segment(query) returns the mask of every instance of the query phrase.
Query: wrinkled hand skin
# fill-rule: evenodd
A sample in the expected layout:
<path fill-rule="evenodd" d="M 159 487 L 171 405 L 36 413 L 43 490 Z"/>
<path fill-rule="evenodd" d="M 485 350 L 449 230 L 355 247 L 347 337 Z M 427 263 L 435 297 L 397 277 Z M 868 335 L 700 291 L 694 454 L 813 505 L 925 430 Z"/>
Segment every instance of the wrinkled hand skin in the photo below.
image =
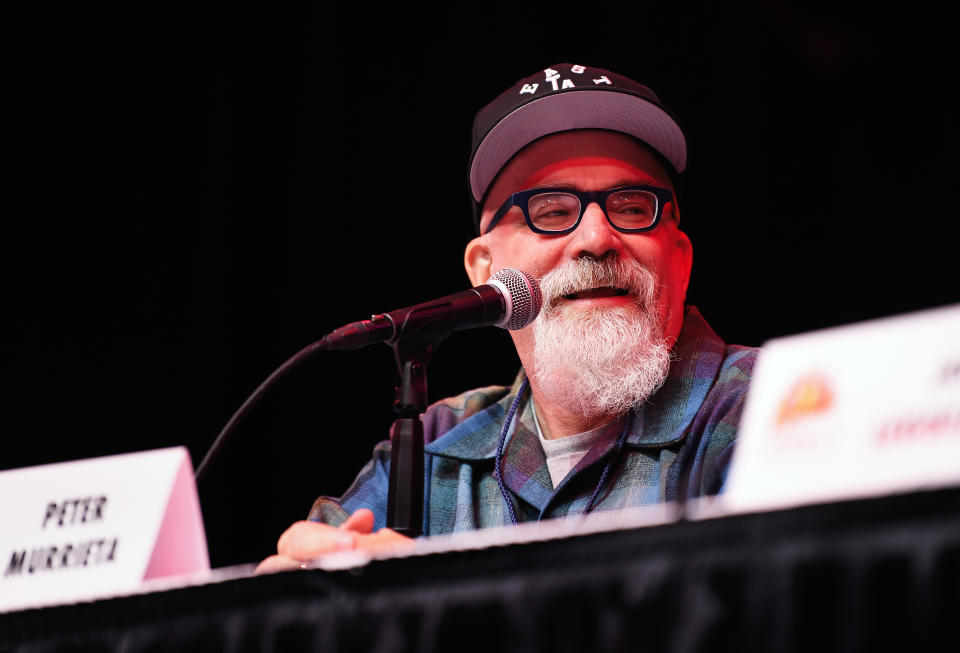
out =
<path fill-rule="evenodd" d="M 359 550 L 373 554 L 394 553 L 412 547 L 413 540 L 385 527 L 373 533 L 374 514 L 368 509 L 358 509 L 339 528 L 317 522 L 303 521 L 296 522 L 283 533 L 278 542 L 278 553 L 263 560 L 255 570 L 256 574 L 268 573 L 302 568 L 304 564 L 323 554 L 342 551 Z"/>

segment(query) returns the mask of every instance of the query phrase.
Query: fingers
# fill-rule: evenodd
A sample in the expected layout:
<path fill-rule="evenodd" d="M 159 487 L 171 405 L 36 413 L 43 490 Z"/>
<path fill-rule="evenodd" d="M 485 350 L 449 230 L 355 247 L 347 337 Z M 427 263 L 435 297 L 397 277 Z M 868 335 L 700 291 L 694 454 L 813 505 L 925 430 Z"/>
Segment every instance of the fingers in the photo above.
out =
<path fill-rule="evenodd" d="M 362 508 L 355 511 L 340 527 L 341 530 L 348 530 L 364 534 L 368 534 L 372 532 L 374 523 L 374 515 L 372 511 L 366 508 Z"/>
<path fill-rule="evenodd" d="M 361 549 L 373 555 L 392 554 L 400 553 L 414 547 L 415 540 L 400 534 L 393 530 L 388 528 L 383 528 L 372 534 L 362 536 L 358 538 L 357 548 Z"/>
<path fill-rule="evenodd" d="M 278 554 L 263 560 L 254 571 L 258 574 L 300 568 L 303 563 L 329 553 L 358 549 L 373 555 L 391 554 L 401 552 L 413 546 L 414 540 L 385 527 L 373 533 L 374 515 L 369 509 L 358 509 L 338 528 L 317 522 L 299 521 L 290 526 L 280 537 L 278 543 Z"/>
<path fill-rule="evenodd" d="M 285 571 L 296 569 L 300 569 L 302 562 L 278 555 L 273 555 L 262 561 L 256 568 L 254 572 L 255 575 Z"/>
<path fill-rule="evenodd" d="M 355 549 L 357 534 L 353 532 L 339 529 L 325 524 L 307 521 L 301 521 L 295 523 L 282 534 L 278 542 L 278 553 L 282 556 L 302 561 L 310 560 L 325 553 Z"/>

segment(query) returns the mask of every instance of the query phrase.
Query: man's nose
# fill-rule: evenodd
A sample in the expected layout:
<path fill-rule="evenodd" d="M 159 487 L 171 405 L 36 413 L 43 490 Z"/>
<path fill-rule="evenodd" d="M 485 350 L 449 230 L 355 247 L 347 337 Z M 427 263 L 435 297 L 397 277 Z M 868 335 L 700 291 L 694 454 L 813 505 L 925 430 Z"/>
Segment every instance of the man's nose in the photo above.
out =
<path fill-rule="evenodd" d="M 610 253 L 621 254 L 622 243 L 619 232 L 614 229 L 598 203 L 593 202 L 586 207 L 584 214 L 577 228 L 573 233 L 574 239 L 572 243 L 574 249 L 573 253 L 577 258 L 587 256 L 598 258 L 602 258 Z"/>

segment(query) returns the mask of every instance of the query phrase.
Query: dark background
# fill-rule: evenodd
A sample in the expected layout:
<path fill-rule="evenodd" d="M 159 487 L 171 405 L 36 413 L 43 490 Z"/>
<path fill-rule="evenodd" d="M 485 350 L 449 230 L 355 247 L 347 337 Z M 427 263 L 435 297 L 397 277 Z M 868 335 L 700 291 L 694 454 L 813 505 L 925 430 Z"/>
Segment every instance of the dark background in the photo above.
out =
<path fill-rule="evenodd" d="M 958 302 L 956 240 L 956 62 L 954 22 L 917 4 L 886 9 L 785 2 L 587 4 L 578 9 L 472 6 L 464 10 L 328 9 L 304 4 L 243 9 L 236 6 L 122 3 L 61 7 L 12 2 L 2 9 L 0 267 L 2 278 L 2 469 L 184 444 L 197 465 L 223 424 L 249 393 L 288 356 L 341 324 L 466 288 L 461 248 L 473 234 L 465 175 L 473 113 L 515 80 L 562 61 L 611 69 L 651 86 L 681 119 L 688 133 L 690 157 L 679 200 L 696 255 L 689 297 L 726 341 L 757 346 L 774 337 Z M 287 523 L 303 517 L 317 494 L 340 494 L 388 429 L 395 371 L 388 347 L 317 357 L 280 385 L 241 427 L 200 487 L 212 563 L 217 566 L 263 558 Z M 440 347 L 429 369 L 432 400 L 482 384 L 511 382 L 518 364 L 505 332 L 489 329 L 455 334 Z"/>

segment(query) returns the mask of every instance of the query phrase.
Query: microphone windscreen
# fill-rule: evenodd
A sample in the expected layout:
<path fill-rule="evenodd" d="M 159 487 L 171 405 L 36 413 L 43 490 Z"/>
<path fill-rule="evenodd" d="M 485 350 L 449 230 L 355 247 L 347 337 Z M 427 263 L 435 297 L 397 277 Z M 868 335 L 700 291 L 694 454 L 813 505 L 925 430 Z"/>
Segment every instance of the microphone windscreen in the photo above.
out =
<path fill-rule="evenodd" d="M 538 282 L 526 272 L 512 268 L 503 268 L 495 273 L 488 282 L 493 281 L 500 282 L 496 285 L 506 289 L 507 310 L 502 320 L 496 325 L 511 330 L 521 329 L 531 323 L 538 315 L 542 307 L 542 296 Z"/>

